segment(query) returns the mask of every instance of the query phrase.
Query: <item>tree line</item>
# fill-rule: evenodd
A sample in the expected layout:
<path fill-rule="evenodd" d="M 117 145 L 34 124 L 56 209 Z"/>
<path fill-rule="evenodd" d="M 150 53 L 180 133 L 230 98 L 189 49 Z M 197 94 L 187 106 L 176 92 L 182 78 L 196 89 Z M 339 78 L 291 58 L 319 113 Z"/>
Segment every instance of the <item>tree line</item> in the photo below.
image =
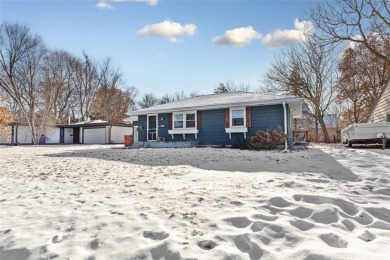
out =
<path fill-rule="evenodd" d="M 107 58 L 99 63 L 90 58 L 85 51 L 81 57 L 77 57 L 63 50 L 50 50 L 39 35 L 31 33 L 28 26 L 17 24 L 1 23 L 0 28 L 0 96 L 8 98 L 2 103 L 8 108 L 15 119 L 19 122 L 28 125 L 32 134 L 34 144 L 38 141 L 40 135 L 45 133 L 47 127 L 57 124 L 66 124 L 69 120 L 73 122 L 82 121 L 88 118 L 97 118 L 114 122 L 121 122 L 129 108 L 134 105 L 134 100 L 138 92 L 136 88 L 127 86 L 118 68 L 114 67 L 111 59 Z"/>
<path fill-rule="evenodd" d="M 255 90 L 264 93 L 282 93 L 303 97 L 309 109 L 305 113 L 307 118 L 315 125 L 316 129 L 321 128 L 326 142 L 330 142 L 324 117 L 329 113 L 336 113 L 341 117 L 344 125 L 356 122 L 365 122 L 390 78 L 390 8 L 388 0 L 337 0 L 318 3 L 309 13 L 312 26 L 307 28 L 301 42 L 288 45 L 277 55 L 264 76 L 261 86 Z M 118 68 L 114 66 L 111 59 L 107 58 L 100 62 L 94 61 L 85 51 L 80 58 L 61 50 L 49 50 L 39 35 L 32 34 L 27 26 L 17 24 L 1 23 L 0 30 L 0 97 L 5 97 L 0 105 L 8 108 L 14 119 L 26 123 L 37 139 L 49 124 L 75 122 L 94 118 L 120 123 L 129 109 L 144 108 L 198 96 L 199 92 L 193 91 L 187 94 L 183 91 L 165 95 L 159 98 L 149 92 L 139 97 L 139 90 L 132 86 L 128 86 Z M 228 81 L 215 86 L 214 93 L 238 91 L 254 91 L 249 85 L 232 81 Z M 0 123 L 9 121 L 10 117 L 3 116 Z"/>
<path fill-rule="evenodd" d="M 27 25 L 14 24 L 3 22 L 0 27 L 0 131 L 6 134 L 8 125 L 14 121 L 28 125 L 32 134 L 34 143 L 38 143 L 40 135 L 45 133 L 48 128 L 56 124 L 63 124 L 79 122 L 89 119 L 99 119 L 121 124 L 128 111 L 197 96 L 198 92 L 191 92 L 188 96 L 184 91 L 158 98 L 151 94 L 145 94 L 137 100 L 139 93 L 137 88 L 127 85 L 119 69 L 114 66 L 112 59 L 107 58 L 99 62 L 94 60 L 84 51 L 81 57 L 77 57 L 64 50 L 52 50 L 47 47 L 40 35 L 32 33 Z"/>

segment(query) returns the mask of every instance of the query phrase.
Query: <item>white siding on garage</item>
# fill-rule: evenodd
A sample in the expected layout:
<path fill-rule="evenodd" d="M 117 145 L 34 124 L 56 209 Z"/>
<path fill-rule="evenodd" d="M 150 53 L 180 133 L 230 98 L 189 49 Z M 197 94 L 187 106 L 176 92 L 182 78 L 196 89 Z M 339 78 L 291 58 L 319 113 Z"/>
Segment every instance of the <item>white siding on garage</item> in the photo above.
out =
<path fill-rule="evenodd" d="M 119 144 L 123 144 L 124 142 L 124 135 L 131 135 L 133 134 L 133 130 L 132 127 L 113 126 L 112 125 L 111 132 L 111 143 Z"/>
<path fill-rule="evenodd" d="M 67 144 L 72 144 L 73 142 L 73 132 L 74 132 L 73 128 L 65 128 L 64 131 L 64 143 Z"/>
<path fill-rule="evenodd" d="M 17 142 L 20 144 L 32 144 L 32 137 L 30 129 L 28 126 L 18 125 L 17 128 Z"/>
<path fill-rule="evenodd" d="M 46 134 L 46 143 L 51 144 L 59 144 L 60 142 L 60 128 L 54 127 L 50 127 L 52 128 L 47 129 Z"/>
<path fill-rule="evenodd" d="M 84 144 L 105 144 L 106 142 L 106 129 L 105 127 L 103 128 L 84 128 Z"/>

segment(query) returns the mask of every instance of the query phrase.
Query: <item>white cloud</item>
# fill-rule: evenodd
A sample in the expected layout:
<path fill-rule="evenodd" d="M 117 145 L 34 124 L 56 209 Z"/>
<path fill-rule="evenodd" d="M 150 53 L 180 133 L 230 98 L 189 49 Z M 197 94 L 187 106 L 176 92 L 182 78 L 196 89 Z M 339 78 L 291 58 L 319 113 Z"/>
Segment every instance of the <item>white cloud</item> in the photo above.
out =
<path fill-rule="evenodd" d="M 348 46 L 347 44 L 347 48 L 350 48 L 355 49 L 356 47 L 359 43 L 353 41 L 349 41 Z M 357 40 L 361 40 L 364 38 L 360 35 L 354 35 L 356 36 L 352 37 L 353 39 Z"/>
<path fill-rule="evenodd" d="M 313 24 L 309 21 L 301 21 L 298 19 L 294 19 L 294 29 L 287 30 L 283 30 L 277 29 L 272 33 L 265 36 L 261 38 L 261 41 L 270 48 L 278 47 L 283 46 L 289 44 L 293 42 L 306 41 L 307 35 L 313 33 L 314 29 Z"/>
<path fill-rule="evenodd" d="M 112 5 L 109 4 L 109 2 L 141 2 L 146 3 L 150 5 L 156 5 L 158 2 L 158 0 L 100 0 L 96 6 L 97 8 L 102 9 L 113 9 Z"/>
<path fill-rule="evenodd" d="M 105 1 L 103 0 L 101 0 L 96 6 L 97 8 L 102 9 L 113 9 L 113 7 Z"/>
<path fill-rule="evenodd" d="M 258 39 L 262 36 L 259 33 L 254 30 L 252 26 L 247 26 L 249 27 L 241 27 L 226 31 L 223 36 L 217 36 L 212 38 L 212 42 L 213 42 L 220 45 L 229 45 L 239 47 L 250 43 L 253 40 Z"/>
<path fill-rule="evenodd" d="M 192 36 L 196 32 L 197 26 L 194 24 L 187 24 L 183 25 L 179 23 L 172 21 L 168 19 L 162 22 L 154 24 L 146 25 L 141 29 L 136 32 L 138 36 L 156 36 L 166 38 L 172 42 L 176 42 L 182 40 L 175 37 L 179 36 L 185 36 L 183 35 Z"/>

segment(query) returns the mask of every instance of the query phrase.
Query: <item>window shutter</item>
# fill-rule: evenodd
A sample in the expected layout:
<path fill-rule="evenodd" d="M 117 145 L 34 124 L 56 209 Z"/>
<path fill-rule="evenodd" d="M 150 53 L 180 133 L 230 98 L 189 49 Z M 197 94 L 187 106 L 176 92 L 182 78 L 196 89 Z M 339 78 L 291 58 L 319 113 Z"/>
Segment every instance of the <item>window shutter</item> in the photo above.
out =
<path fill-rule="evenodd" d="M 170 130 L 172 130 L 173 126 L 172 128 L 173 123 L 172 118 L 172 113 L 169 113 L 169 117 L 168 128 Z"/>
<path fill-rule="evenodd" d="M 246 127 L 249 127 L 247 128 L 251 127 L 251 107 L 246 107 Z"/>
<path fill-rule="evenodd" d="M 197 111 L 197 129 L 200 129 L 201 127 L 201 111 Z"/>
<path fill-rule="evenodd" d="M 226 110 L 225 108 L 225 128 L 230 128 L 230 115 L 229 117 L 230 111 L 228 107 Z"/>

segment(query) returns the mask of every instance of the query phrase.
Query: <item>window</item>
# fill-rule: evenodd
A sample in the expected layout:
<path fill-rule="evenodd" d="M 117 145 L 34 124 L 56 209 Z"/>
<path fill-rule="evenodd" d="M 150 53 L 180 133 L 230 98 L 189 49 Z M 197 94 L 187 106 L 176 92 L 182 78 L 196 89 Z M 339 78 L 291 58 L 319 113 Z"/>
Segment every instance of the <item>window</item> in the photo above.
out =
<path fill-rule="evenodd" d="M 175 113 L 173 117 L 174 119 L 173 128 L 176 129 L 191 128 L 195 128 L 196 126 L 196 113 L 194 112 L 190 112 L 188 113 Z"/>
<path fill-rule="evenodd" d="M 183 114 L 175 114 L 174 117 L 174 128 L 183 128 L 184 126 L 183 118 Z"/>
<path fill-rule="evenodd" d="M 231 111 L 231 127 L 241 127 L 245 126 L 245 108 L 232 108 Z"/>
<path fill-rule="evenodd" d="M 386 122 L 390 122 L 390 114 L 387 114 L 386 117 Z"/>
<path fill-rule="evenodd" d="M 186 128 L 195 128 L 195 113 L 190 113 L 192 114 L 186 114 Z"/>

